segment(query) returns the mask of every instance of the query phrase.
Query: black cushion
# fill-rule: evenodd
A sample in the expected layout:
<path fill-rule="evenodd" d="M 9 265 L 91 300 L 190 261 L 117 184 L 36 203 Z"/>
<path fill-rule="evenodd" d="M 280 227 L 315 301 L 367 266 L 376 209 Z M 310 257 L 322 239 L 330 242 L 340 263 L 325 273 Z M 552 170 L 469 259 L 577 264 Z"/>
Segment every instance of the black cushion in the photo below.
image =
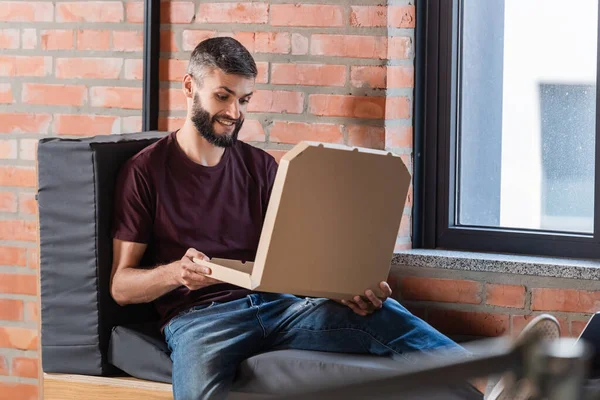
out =
<path fill-rule="evenodd" d="M 151 304 L 119 307 L 110 296 L 109 285 L 112 260 L 112 244 L 111 231 L 115 181 L 118 171 L 125 161 L 142 149 L 165 135 L 162 131 L 132 134 L 101 136 L 81 139 L 48 138 L 40 140 L 38 147 L 38 194 L 40 227 L 42 354 L 43 371 L 48 372 L 99 375 L 119 373 L 108 361 L 107 354 L 110 335 L 114 326 L 151 320 L 158 318 Z"/>

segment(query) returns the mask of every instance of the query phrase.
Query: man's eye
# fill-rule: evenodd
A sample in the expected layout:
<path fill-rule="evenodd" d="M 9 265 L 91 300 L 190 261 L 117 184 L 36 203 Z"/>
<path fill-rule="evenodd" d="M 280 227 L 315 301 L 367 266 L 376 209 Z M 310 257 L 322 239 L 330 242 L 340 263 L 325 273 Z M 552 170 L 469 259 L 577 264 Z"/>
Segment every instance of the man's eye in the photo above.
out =
<path fill-rule="evenodd" d="M 242 104 L 246 104 L 248 103 L 250 99 L 248 98 L 243 98 L 245 99 L 241 99 L 240 102 Z"/>
<path fill-rule="evenodd" d="M 218 100 L 223 101 L 227 100 L 228 96 L 226 95 L 221 95 L 217 94 L 216 96 Z"/>

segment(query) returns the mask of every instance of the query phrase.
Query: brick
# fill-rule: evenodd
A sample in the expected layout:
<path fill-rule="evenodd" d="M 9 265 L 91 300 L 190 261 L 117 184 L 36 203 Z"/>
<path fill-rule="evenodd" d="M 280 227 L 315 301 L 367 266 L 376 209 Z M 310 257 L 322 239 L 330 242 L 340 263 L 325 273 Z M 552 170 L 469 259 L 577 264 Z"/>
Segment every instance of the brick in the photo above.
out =
<path fill-rule="evenodd" d="M 77 33 L 77 50 L 110 50 L 110 36 L 111 32 L 108 30 L 79 30 Z"/>
<path fill-rule="evenodd" d="M 57 114 L 55 117 L 53 127 L 53 132 L 59 135 L 90 136 L 106 134 L 110 134 L 113 130 L 113 127 L 119 118 L 115 116 L 91 115 L 83 115 L 79 114 L 73 115 L 65 115 Z"/>
<path fill-rule="evenodd" d="M 118 87 L 91 87 L 90 92 L 91 105 L 94 107 L 132 109 L 141 109 L 142 103 L 142 88 Z"/>
<path fill-rule="evenodd" d="M 187 72 L 188 60 L 166 59 L 159 59 L 159 80 L 164 81 L 181 81 Z"/>
<path fill-rule="evenodd" d="M 413 203 L 413 188 L 412 184 L 411 184 L 408 191 L 406 200 L 405 201 L 405 207 L 412 207 Z"/>
<path fill-rule="evenodd" d="M 74 45 L 74 30 L 58 30 L 44 30 L 40 31 L 40 36 L 41 48 L 45 50 L 60 50 L 73 49 Z"/>
<path fill-rule="evenodd" d="M 518 336 L 518 335 L 529 322 L 531 320 L 537 316 L 535 315 L 514 315 L 511 317 L 512 321 L 512 329 L 511 336 L 514 337 Z M 568 336 L 569 332 L 569 326 L 567 318 L 556 318 L 559 322 L 560 326 L 561 336 Z"/>
<path fill-rule="evenodd" d="M 185 118 L 177 117 L 159 117 L 158 125 L 158 129 L 164 131 L 172 132 L 182 127 L 185 121 Z"/>
<path fill-rule="evenodd" d="M 353 66 L 351 69 L 351 83 L 353 87 L 361 88 L 365 87 L 374 88 L 386 88 L 386 81 L 387 71 L 385 66 Z"/>
<path fill-rule="evenodd" d="M 218 34 L 218 36 L 229 36 L 234 38 L 240 42 L 249 52 L 254 53 L 255 51 L 256 36 L 255 32 L 239 32 L 235 34 L 227 34 L 229 33 L 222 34 Z"/>
<path fill-rule="evenodd" d="M 524 308 L 525 304 L 525 298 L 526 290 L 523 285 L 510 285 L 492 284 L 488 283 L 486 286 L 486 304 L 504 307 L 520 308 Z"/>
<path fill-rule="evenodd" d="M 143 24 L 144 20 L 144 1 L 136 1 L 134 2 L 126 2 L 125 5 L 126 22 L 132 23 Z"/>
<path fill-rule="evenodd" d="M 37 239 L 37 224 L 35 220 L 2 220 L 0 223 L 0 240 L 7 240 L 24 241 L 35 242 Z M 25 294 L 36 294 L 34 293 L 22 293 Z M 9 291 L 4 291 L 6 293 Z M 3 292 L 1 289 L 0 292 Z"/>
<path fill-rule="evenodd" d="M 0 49 L 18 49 L 20 45 L 20 33 L 19 29 L 0 29 Z"/>
<path fill-rule="evenodd" d="M 343 15 L 343 7 L 335 5 L 307 4 L 271 4 L 270 9 L 271 14 L 270 23 L 273 26 L 288 26 L 311 27 L 340 27 L 344 26 Z"/>
<path fill-rule="evenodd" d="M 257 90 L 253 96 L 248 106 L 248 112 L 265 112 L 282 113 L 299 114 L 303 112 L 304 98 L 304 93 L 285 91 L 277 91 Z"/>
<path fill-rule="evenodd" d="M 275 121 L 270 132 L 270 142 L 275 143 L 286 143 L 295 144 L 303 140 L 316 141 L 335 143 L 343 143 L 343 135 L 341 126 L 334 124 L 312 124 L 300 122 Z"/>
<path fill-rule="evenodd" d="M 182 34 L 182 47 L 184 51 L 191 51 L 201 42 L 207 39 L 212 38 L 216 36 L 216 31 L 196 30 L 184 30 Z"/>
<path fill-rule="evenodd" d="M 162 1 L 160 9 L 160 17 L 161 23 L 170 23 L 175 24 L 180 23 L 185 24 L 193 22 L 195 11 L 195 7 L 193 2 L 173 1 Z"/>
<path fill-rule="evenodd" d="M 4 246 L 0 246 L 0 265 L 7 266 L 16 266 L 23 267 L 27 266 L 27 249 L 20 247 Z"/>
<path fill-rule="evenodd" d="M 279 64 L 273 63 L 271 70 L 271 84 L 296 85 L 319 86 L 344 86 L 346 81 L 346 67 L 342 65 L 306 64 Z"/>
<path fill-rule="evenodd" d="M 269 63 L 267 62 L 256 62 L 257 66 L 257 72 L 256 83 L 267 83 L 269 79 Z"/>
<path fill-rule="evenodd" d="M 180 51 L 176 41 L 175 32 L 168 30 L 161 30 L 160 33 L 160 51 L 169 52 L 173 52 Z"/>
<path fill-rule="evenodd" d="M 386 128 L 385 139 L 385 144 L 386 148 L 405 148 L 412 149 L 413 145 L 413 130 L 412 126 L 399 126 L 397 127 L 390 127 Z"/>
<path fill-rule="evenodd" d="M 0 166 L 0 186 L 32 187 L 36 187 L 36 176 L 35 169 L 30 167 L 12 166 Z M 5 221 L 1 221 L 0 224 L 4 222 Z"/>
<path fill-rule="evenodd" d="M 0 212 L 8 212 L 13 213 L 17 212 L 17 197 L 16 193 L 12 192 L 0 192 Z"/>
<path fill-rule="evenodd" d="M 388 66 L 387 69 L 387 88 L 414 88 L 414 66 Z"/>
<path fill-rule="evenodd" d="M 451 335 L 455 334 L 470 335 L 492 337 L 501 336 L 509 332 L 509 317 L 505 314 L 499 314 L 479 312 L 469 312 L 453 310 L 440 310 L 436 309 L 428 311 L 428 321 L 431 325 L 445 334 Z"/>
<path fill-rule="evenodd" d="M 482 300 L 482 287 L 481 283 L 475 281 L 446 279 L 415 277 L 406 277 L 401 279 L 402 293 L 403 299 L 407 300 L 430 301 L 473 304 L 480 304 Z M 405 215 L 404 219 L 408 220 Z"/>
<path fill-rule="evenodd" d="M 260 121 L 254 120 L 245 120 L 239 133 L 239 139 L 246 142 L 264 142 L 266 138 L 264 130 Z"/>
<path fill-rule="evenodd" d="M 267 149 L 266 152 L 272 156 L 273 156 L 276 162 L 279 163 L 281 159 L 287 152 L 288 151 L 281 150 L 277 150 Z"/>
<path fill-rule="evenodd" d="M 385 59 L 387 55 L 387 37 L 350 35 L 342 35 L 314 34 L 311 40 L 311 54 L 315 55 L 360 58 Z"/>
<path fill-rule="evenodd" d="M 31 329 L 15 327 L 0 327 L 0 348 L 12 348 L 22 350 L 37 350 L 39 337 L 38 333 L 35 329 Z"/>
<path fill-rule="evenodd" d="M 592 313 L 600 310 L 600 291 L 591 291 L 571 289 L 533 288 L 532 291 L 532 302 L 531 309 L 535 311 L 554 311 L 577 312 Z"/>
<path fill-rule="evenodd" d="M 400 96 L 402 97 L 387 97 L 386 102 L 385 119 L 407 119 L 411 117 L 411 108 L 412 106 L 408 97 Z"/>
<path fill-rule="evenodd" d="M 56 6 L 56 22 L 108 22 L 110 23 L 123 22 L 124 18 L 124 10 L 123 3 L 119 1 L 87 1 L 83 2 L 58 2 Z"/>
<path fill-rule="evenodd" d="M 0 299 L 0 320 L 13 321 L 22 321 L 24 318 L 24 306 L 23 301 L 19 300 L 5 299 Z"/>
<path fill-rule="evenodd" d="M 392 60 L 395 59 L 407 59 L 411 58 L 413 54 L 413 50 L 412 41 L 410 37 L 399 37 L 390 37 L 388 44 L 388 58 Z"/>
<path fill-rule="evenodd" d="M 29 268 L 35 269 L 39 269 L 39 262 L 40 264 L 39 253 L 37 249 L 38 248 L 32 248 L 28 249 L 28 260 Z"/>
<path fill-rule="evenodd" d="M 87 103 L 87 91 L 85 86 L 81 85 L 64 85 L 50 84 L 24 83 L 22 93 L 22 101 L 27 104 L 56 105 L 78 106 L 82 106 Z"/>
<path fill-rule="evenodd" d="M 20 139 L 19 141 L 20 145 L 19 158 L 23 160 L 37 160 L 37 148 L 38 140 L 34 139 Z"/>
<path fill-rule="evenodd" d="M 350 25 L 356 27 L 382 27 L 387 26 L 387 12 L 388 6 L 352 6 L 350 16 Z"/>
<path fill-rule="evenodd" d="M 292 33 L 291 38 L 291 49 L 292 55 L 304 55 L 308 54 L 309 48 L 309 42 L 308 37 L 298 33 Z"/>
<path fill-rule="evenodd" d="M 171 89 L 161 88 L 159 92 L 159 109 L 164 110 L 183 111 L 187 110 L 187 100 L 181 89 Z"/>
<path fill-rule="evenodd" d="M 403 215 L 401 221 L 398 234 L 398 238 L 410 239 L 411 233 L 412 233 L 411 218 L 409 215 Z"/>
<path fill-rule="evenodd" d="M 39 322 L 39 307 L 37 303 L 38 302 L 34 302 L 28 301 L 25 304 L 25 320 L 28 322 Z"/>
<path fill-rule="evenodd" d="M 14 102 L 12 87 L 10 83 L 0 83 L 0 104 L 10 104 Z"/>
<path fill-rule="evenodd" d="M 348 145 L 352 146 L 363 147 L 382 150 L 385 148 L 385 129 L 381 127 L 377 127 L 356 125 L 352 125 L 348 127 Z"/>
<path fill-rule="evenodd" d="M 579 337 L 585 328 L 588 322 L 589 321 L 579 321 L 573 320 L 572 322 L 571 320 L 570 336 L 575 338 Z"/>
<path fill-rule="evenodd" d="M 0 76 L 36 76 L 41 77 L 50 75 L 52 71 L 52 57 L 34 56 L 17 56 L 8 55 L 4 56 L 0 56 Z"/>
<path fill-rule="evenodd" d="M 56 58 L 56 77 L 60 79 L 70 78 L 89 79 L 118 79 L 123 65 L 123 59 L 117 58 Z"/>
<path fill-rule="evenodd" d="M 34 358 L 14 357 L 12 360 L 12 375 L 15 376 L 27 378 L 33 378 L 38 379 L 39 369 L 38 359 Z"/>
<path fill-rule="evenodd" d="M 124 78 L 128 80 L 143 80 L 143 59 L 126 59 L 124 66 Z M 163 58 L 158 61 L 162 62 Z"/>
<path fill-rule="evenodd" d="M 9 139 L 7 140 L 0 140 L 0 159 L 16 159 L 17 157 L 17 141 L 13 139 Z"/>
<path fill-rule="evenodd" d="M 12 274 L 0 273 L 0 291 L 4 294 L 12 294 L 31 295 L 35 296 L 37 293 L 37 282 L 36 275 L 30 274 Z M 0 225 L 0 230 L 4 230 L 5 220 Z"/>
<path fill-rule="evenodd" d="M 139 52 L 143 51 L 143 31 L 113 31 L 113 50 L 119 51 L 130 52 Z"/>
<path fill-rule="evenodd" d="M 18 383 L 8 382 L 4 382 L 0 381 L 0 393 L 3 397 L 0 399 L 5 400 L 38 400 L 39 396 L 38 387 L 37 383 L 35 384 Z"/>
<path fill-rule="evenodd" d="M 52 2 L 40 1 L 30 1 L 26 2 L 18 1 L 9 1 L 3 0 L 0 10 L 0 21 L 11 22 L 52 22 L 54 17 L 54 8 Z"/>
<path fill-rule="evenodd" d="M 23 49 L 36 49 L 38 40 L 37 29 L 27 28 L 26 29 L 22 29 L 21 40 L 21 45 Z"/>
<path fill-rule="evenodd" d="M 33 133 L 44 134 L 48 133 L 52 116 L 48 114 L 18 113 L 0 113 L 0 131 L 6 133 Z"/>
<path fill-rule="evenodd" d="M 238 2 L 240 3 L 200 3 L 198 11 L 196 21 L 202 23 L 221 23 L 266 24 L 268 21 L 269 5 L 264 3 Z"/>
<path fill-rule="evenodd" d="M 8 361 L 5 356 L 4 356 L 0 354 L 0 376 L 8 376 L 10 373 L 9 369 L 9 365 Z"/>
<path fill-rule="evenodd" d="M 416 21 L 415 14 L 415 5 L 408 5 L 406 6 L 389 6 L 388 11 L 388 26 L 399 28 L 405 28 L 414 29 Z"/>
<path fill-rule="evenodd" d="M 37 214 L 38 209 L 37 204 L 34 193 L 25 192 L 21 192 L 19 195 L 19 209 L 22 214 L 33 215 Z"/>
<path fill-rule="evenodd" d="M 395 253 L 412 249 L 412 247 L 411 243 L 396 243 L 394 249 L 394 251 Z"/>
<path fill-rule="evenodd" d="M 379 119 L 384 117 L 386 99 L 383 97 L 377 97 L 336 95 L 317 94 L 309 96 L 309 112 L 314 115 L 358 118 Z"/>
<path fill-rule="evenodd" d="M 137 116 L 128 116 L 130 117 L 125 117 L 121 118 L 122 122 L 122 127 L 121 131 L 122 133 L 126 133 L 141 132 L 142 128 L 142 118 Z"/>
<path fill-rule="evenodd" d="M 255 32 L 255 44 L 254 51 L 257 53 L 270 53 L 289 54 L 291 50 L 291 42 L 289 33 L 281 32 Z"/>

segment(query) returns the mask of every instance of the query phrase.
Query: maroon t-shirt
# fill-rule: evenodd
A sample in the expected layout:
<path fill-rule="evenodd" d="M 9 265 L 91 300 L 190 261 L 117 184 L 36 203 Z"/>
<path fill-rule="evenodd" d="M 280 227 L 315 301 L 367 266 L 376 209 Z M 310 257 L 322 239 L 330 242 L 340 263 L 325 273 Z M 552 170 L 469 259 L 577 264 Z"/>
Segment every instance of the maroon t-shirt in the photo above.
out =
<path fill-rule="evenodd" d="M 226 149 L 219 163 L 212 167 L 202 166 L 190 160 L 177 143 L 175 133 L 171 133 L 143 150 L 129 160 L 121 170 L 117 181 L 113 237 L 121 240 L 148 244 L 146 259 L 150 260 L 148 266 L 162 265 L 181 259 L 188 248 L 194 248 L 210 257 L 249 261 L 254 261 L 262 227 L 277 168 L 274 158 L 264 151 L 239 141 L 232 147 Z M 163 324 L 182 311 L 196 305 L 214 301 L 229 301 L 246 296 L 250 291 L 231 284 L 224 283 L 212 285 L 192 292 L 183 285 L 153 301 Z"/>

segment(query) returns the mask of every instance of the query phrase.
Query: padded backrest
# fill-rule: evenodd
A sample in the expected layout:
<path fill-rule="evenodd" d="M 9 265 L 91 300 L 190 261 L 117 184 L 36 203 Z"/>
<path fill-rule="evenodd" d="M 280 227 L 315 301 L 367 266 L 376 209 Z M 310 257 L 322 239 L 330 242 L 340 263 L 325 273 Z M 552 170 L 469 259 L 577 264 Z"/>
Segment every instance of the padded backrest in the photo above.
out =
<path fill-rule="evenodd" d="M 69 373 L 93 375 L 107 375 L 118 371 L 108 363 L 107 351 L 111 331 L 113 326 L 153 320 L 157 317 L 151 304 L 121 307 L 114 302 L 110 294 L 109 285 L 112 260 L 112 242 L 111 233 L 114 198 L 114 187 L 117 174 L 124 162 L 140 150 L 164 136 L 165 132 L 146 132 L 130 134 L 102 136 L 82 139 L 49 138 L 40 140 L 38 147 L 38 196 L 40 231 L 40 250 L 42 345 L 42 363 L 44 372 Z"/>

